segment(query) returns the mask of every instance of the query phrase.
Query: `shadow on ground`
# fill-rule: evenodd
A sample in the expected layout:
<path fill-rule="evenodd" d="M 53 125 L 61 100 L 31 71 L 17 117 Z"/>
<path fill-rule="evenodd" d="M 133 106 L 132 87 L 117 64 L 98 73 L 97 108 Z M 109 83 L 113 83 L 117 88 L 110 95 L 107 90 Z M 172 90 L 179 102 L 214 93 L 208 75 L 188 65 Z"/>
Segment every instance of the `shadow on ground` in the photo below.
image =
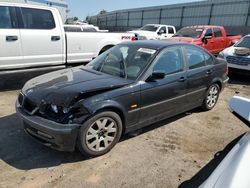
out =
<path fill-rule="evenodd" d="M 189 180 L 186 181 L 181 184 L 178 188 L 198 188 L 212 173 L 221 162 L 231 150 L 237 143 L 242 137 L 245 134 L 242 134 L 242 135 L 235 139 L 226 146 L 223 150 L 218 152 L 215 154 L 213 159 L 206 165 L 196 174 Z"/>
<path fill-rule="evenodd" d="M 66 152 L 62 152 L 54 150 L 42 145 L 34 140 L 23 131 L 22 123 L 20 121 L 17 114 L 13 114 L 8 116 L 0 118 L 0 159 L 15 168 L 23 170 L 27 170 L 39 168 L 45 168 L 57 166 L 64 163 L 73 163 L 79 161 L 87 160 L 89 159 L 84 157 L 77 151 L 72 153 Z M 196 108 L 194 111 L 187 113 L 182 114 L 166 120 L 153 124 L 152 125 L 131 133 L 122 137 L 121 142 L 125 141 L 138 135 L 143 134 L 147 132 L 165 125 L 169 123 L 173 122 L 190 114 L 200 112 Z M 119 147 L 119 143 L 118 145 L 115 147 Z"/>
<path fill-rule="evenodd" d="M 12 115 L 0 118 L 0 160 L 2 160 L 8 164 L 18 169 L 27 170 L 31 169 L 48 167 L 61 165 L 59 164 L 64 163 L 71 163 L 85 159 L 77 152 L 71 153 L 63 152 L 59 152 L 46 147 L 36 142 L 26 134 L 23 130 L 22 125 L 16 113 Z"/>

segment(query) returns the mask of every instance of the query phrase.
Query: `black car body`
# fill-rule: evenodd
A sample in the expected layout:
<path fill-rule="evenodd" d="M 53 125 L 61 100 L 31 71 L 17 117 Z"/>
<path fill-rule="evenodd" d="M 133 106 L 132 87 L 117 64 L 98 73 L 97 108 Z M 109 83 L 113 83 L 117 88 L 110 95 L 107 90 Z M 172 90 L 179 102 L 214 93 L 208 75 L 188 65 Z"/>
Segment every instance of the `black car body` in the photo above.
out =
<path fill-rule="evenodd" d="M 75 149 L 76 142 L 79 137 L 79 131 L 86 121 L 100 112 L 111 111 L 115 113 L 120 117 L 122 126 L 122 134 L 151 124 L 155 122 L 186 111 L 204 104 L 209 88 L 215 84 L 221 92 L 228 79 L 226 62 L 220 59 L 217 59 L 208 52 L 199 47 L 190 44 L 170 42 L 150 41 L 139 41 L 120 44 L 98 57 L 88 65 L 53 72 L 33 79 L 27 82 L 18 97 L 16 105 L 16 109 L 24 123 L 24 128 L 27 133 L 41 142 L 46 145 L 60 150 L 71 151 Z M 136 49 L 137 54 L 132 57 L 135 61 L 131 66 L 119 60 L 118 68 L 107 66 L 105 71 L 101 71 L 94 66 L 101 64 L 103 69 L 105 59 L 106 64 L 118 61 L 113 50 L 125 48 Z M 141 58 L 147 55 L 147 61 L 139 71 L 137 65 L 142 65 L 137 61 L 142 62 Z M 127 59 L 131 52 L 128 51 L 124 53 Z M 125 68 L 123 72 L 116 73 L 117 70 L 123 70 L 121 67 Z M 171 68 L 171 61 L 174 63 L 175 68 Z M 113 76 L 104 72 L 112 72 Z M 112 52 L 115 57 L 110 57 Z M 176 57 L 181 58 L 176 61 Z M 164 66 L 167 66 L 166 71 Z"/>

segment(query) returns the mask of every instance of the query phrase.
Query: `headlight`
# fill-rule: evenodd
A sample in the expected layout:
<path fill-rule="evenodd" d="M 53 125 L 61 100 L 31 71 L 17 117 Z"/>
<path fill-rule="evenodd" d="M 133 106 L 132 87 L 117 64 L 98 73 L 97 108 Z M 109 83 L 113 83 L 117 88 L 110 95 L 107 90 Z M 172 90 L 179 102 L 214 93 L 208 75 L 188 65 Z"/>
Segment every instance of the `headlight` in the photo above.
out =
<path fill-rule="evenodd" d="M 218 56 L 218 58 L 226 59 L 225 58 L 225 56 L 223 52 L 220 52 Z"/>
<path fill-rule="evenodd" d="M 62 113 L 66 114 L 69 113 L 70 108 L 69 110 L 69 108 L 65 107 L 58 106 L 54 104 L 51 104 L 51 108 L 54 113 L 59 114 L 57 113 Z"/>
<path fill-rule="evenodd" d="M 58 109 L 57 105 L 51 104 L 51 108 L 54 113 L 58 113 Z"/>

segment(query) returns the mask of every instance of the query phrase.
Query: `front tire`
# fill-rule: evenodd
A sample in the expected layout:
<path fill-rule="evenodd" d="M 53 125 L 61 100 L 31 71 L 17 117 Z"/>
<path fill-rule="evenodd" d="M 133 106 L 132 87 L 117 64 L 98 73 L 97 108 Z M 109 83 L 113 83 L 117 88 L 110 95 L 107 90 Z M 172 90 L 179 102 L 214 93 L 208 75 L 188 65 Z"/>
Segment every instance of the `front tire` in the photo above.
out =
<path fill-rule="evenodd" d="M 121 136 L 122 132 L 122 123 L 121 119 L 117 113 L 110 111 L 105 111 L 107 112 L 102 112 L 97 114 L 85 122 L 80 129 L 79 132 L 77 144 L 79 151 L 84 155 L 88 157 L 96 157 L 102 155 L 103 155 L 111 150 L 119 140 Z"/>
<path fill-rule="evenodd" d="M 220 92 L 220 88 L 218 84 L 212 84 L 207 91 L 206 96 L 203 102 L 202 108 L 206 111 L 210 110 L 214 108 L 218 100 Z"/>

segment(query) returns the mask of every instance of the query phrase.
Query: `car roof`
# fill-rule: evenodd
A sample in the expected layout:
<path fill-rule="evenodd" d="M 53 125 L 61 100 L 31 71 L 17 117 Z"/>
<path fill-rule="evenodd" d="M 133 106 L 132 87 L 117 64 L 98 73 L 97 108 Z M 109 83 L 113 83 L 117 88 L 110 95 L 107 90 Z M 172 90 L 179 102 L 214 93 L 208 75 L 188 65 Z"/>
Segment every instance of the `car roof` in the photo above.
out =
<path fill-rule="evenodd" d="M 143 48 L 148 48 L 158 50 L 160 50 L 169 46 L 177 44 L 183 44 L 188 45 L 188 43 L 180 42 L 172 40 L 165 40 L 159 41 L 161 40 L 140 40 L 142 41 L 137 41 L 123 42 L 119 44 L 122 45 L 135 46 Z"/>
<path fill-rule="evenodd" d="M 194 26 L 187 26 L 184 28 L 204 28 L 202 29 L 211 28 L 223 28 L 223 26 L 209 25 L 196 25 Z"/>

